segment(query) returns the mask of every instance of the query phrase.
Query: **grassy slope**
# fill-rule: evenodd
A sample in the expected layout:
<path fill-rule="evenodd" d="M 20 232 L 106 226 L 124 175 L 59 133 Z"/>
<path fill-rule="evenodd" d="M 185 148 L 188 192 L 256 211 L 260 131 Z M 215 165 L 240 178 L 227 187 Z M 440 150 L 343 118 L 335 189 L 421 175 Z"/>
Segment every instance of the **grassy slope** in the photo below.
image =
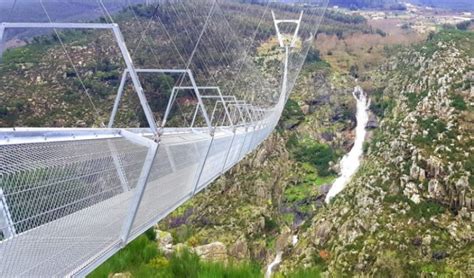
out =
<path fill-rule="evenodd" d="M 153 230 L 149 230 L 145 234 L 140 236 L 90 274 L 89 277 L 93 278 L 108 277 L 110 273 L 127 272 L 136 277 L 170 277 L 188 277 L 192 278 L 197 277 L 201 278 L 214 277 L 227 277 L 231 278 L 246 277 L 261 277 L 261 272 L 259 266 L 254 264 L 244 263 L 223 265 L 216 263 L 204 262 L 196 255 L 185 249 L 179 254 L 175 254 L 168 258 L 160 253 L 154 240 L 155 236 Z"/>

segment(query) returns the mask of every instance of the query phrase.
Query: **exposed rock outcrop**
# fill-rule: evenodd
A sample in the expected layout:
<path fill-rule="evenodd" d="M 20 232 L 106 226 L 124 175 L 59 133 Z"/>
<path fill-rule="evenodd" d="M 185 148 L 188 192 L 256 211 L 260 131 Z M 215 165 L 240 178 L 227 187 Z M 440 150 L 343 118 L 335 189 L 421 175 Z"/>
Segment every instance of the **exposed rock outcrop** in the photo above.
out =
<path fill-rule="evenodd" d="M 202 260 L 211 261 L 226 262 L 228 258 L 226 245 L 220 242 L 214 242 L 209 244 L 195 247 L 194 250 L 198 256 L 200 256 Z"/>

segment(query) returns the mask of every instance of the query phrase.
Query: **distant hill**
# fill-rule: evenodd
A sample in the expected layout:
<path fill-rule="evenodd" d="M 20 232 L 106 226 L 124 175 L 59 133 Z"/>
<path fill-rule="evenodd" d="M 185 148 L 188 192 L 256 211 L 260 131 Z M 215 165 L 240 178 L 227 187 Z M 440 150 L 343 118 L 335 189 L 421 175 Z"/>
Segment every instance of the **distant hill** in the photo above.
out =
<path fill-rule="evenodd" d="M 474 11 L 474 2 L 471 0 L 410 0 L 412 3 L 425 6 L 441 8 L 445 9 L 449 9 L 463 11 Z"/>
<path fill-rule="evenodd" d="M 99 16 L 105 16 L 98 1 L 92 0 L 44 0 L 43 2 L 45 7 L 53 21 L 80 20 L 87 20 L 96 18 Z M 0 0 L 0 22 L 5 21 L 20 21 L 24 22 L 31 21 L 38 21 L 43 22 L 48 20 L 43 10 L 39 0 L 18 1 L 10 0 Z M 111 12 L 115 12 L 129 5 L 146 2 L 146 0 L 131 0 L 125 1 L 107 0 L 103 0 L 104 6 Z"/>
<path fill-rule="evenodd" d="M 330 5 L 334 5 L 351 8 L 356 9 L 372 8 L 381 9 L 405 9 L 405 6 L 402 4 L 397 0 L 330 0 L 329 3 Z"/>
<path fill-rule="evenodd" d="M 97 0 L 43 0 L 44 5 L 50 17 L 53 22 L 75 22 L 95 20 L 100 17 L 104 17 L 105 13 Z M 0 0 L 0 22 L 49 22 L 48 18 L 44 12 L 39 0 L 18 1 L 12 0 Z M 29 29 L 17 29 L 15 30 L 9 29 L 6 34 L 6 41 L 17 38 L 25 40 L 37 35 L 48 33 L 49 31 L 45 29 L 39 29 L 35 30 Z M 147 2 L 145 0 L 129 0 L 125 1 L 109 0 L 102 0 L 104 5 L 110 13 L 114 13 L 130 5 Z"/>

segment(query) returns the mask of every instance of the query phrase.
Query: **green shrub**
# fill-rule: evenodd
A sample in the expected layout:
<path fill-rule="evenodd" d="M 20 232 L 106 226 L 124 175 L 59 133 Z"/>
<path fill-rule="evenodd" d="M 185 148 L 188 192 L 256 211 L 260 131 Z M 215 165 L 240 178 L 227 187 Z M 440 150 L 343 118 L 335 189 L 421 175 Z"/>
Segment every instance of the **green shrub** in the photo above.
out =
<path fill-rule="evenodd" d="M 288 277 L 295 278 L 317 278 L 321 277 L 321 273 L 325 271 L 320 268 L 321 267 L 315 267 L 311 268 L 301 269 L 289 274 Z"/>
<path fill-rule="evenodd" d="M 400 195 L 388 195 L 384 197 L 384 202 L 391 203 L 407 203 L 410 205 L 410 209 L 407 214 L 407 215 L 416 219 L 429 218 L 435 215 L 440 214 L 445 212 L 445 208 L 440 204 L 432 200 L 422 201 L 418 204 L 415 203 L 408 198 L 404 195 L 398 194 Z"/>
<path fill-rule="evenodd" d="M 318 141 L 308 138 L 298 140 L 295 138 L 291 138 L 288 142 L 288 147 L 294 158 L 296 161 L 304 163 L 309 163 L 316 167 L 319 176 L 327 176 L 333 174 L 332 170 L 329 169 L 329 163 L 335 159 L 335 154 L 331 147 L 328 145 L 320 143 Z"/>
<path fill-rule="evenodd" d="M 8 109 L 5 107 L 0 107 L 0 117 L 3 117 L 7 115 L 8 113 Z"/>
<path fill-rule="evenodd" d="M 452 96 L 451 101 L 451 105 L 458 110 L 459 110 L 463 111 L 467 109 L 467 105 L 462 96 L 456 94 Z"/>
<path fill-rule="evenodd" d="M 442 121 L 441 120 L 436 118 L 437 117 L 429 117 L 425 119 L 418 119 L 419 124 L 421 129 L 428 132 L 427 135 L 419 135 L 415 136 L 414 141 L 415 144 L 428 146 L 432 145 L 433 141 L 437 139 L 438 138 L 438 134 L 442 133 L 446 131 L 446 124 Z"/>
<path fill-rule="evenodd" d="M 269 217 L 264 217 L 265 220 L 264 225 L 265 223 L 264 228 L 266 232 L 271 232 L 277 230 L 279 227 L 276 221 L 273 219 Z"/>
<path fill-rule="evenodd" d="M 246 277 L 250 278 L 255 277 L 261 277 L 261 272 L 259 266 L 256 264 L 248 263 L 236 264 L 231 262 L 226 265 L 221 263 L 203 262 L 197 255 L 186 250 L 185 250 L 179 254 L 174 254 L 170 260 L 169 268 L 167 277 L 208 278 L 215 277 L 235 278 Z"/>
<path fill-rule="evenodd" d="M 185 243 L 194 233 L 194 231 L 192 227 L 187 225 L 182 225 L 176 228 L 177 229 L 172 230 L 171 235 L 172 233 L 173 241 L 176 243 Z"/>
<path fill-rule="evenodd" d="M 147 230 L 144 234 L 150 241 L 154 241 L 156 238 L 156 234 L 157 236 L 155 229 L 153 228 L 151 228 Z"/>
<path fill-rule="evenodd" d="M 95 271 L 91 273 L 89 277 L 107 277 L 111 273 L 130 271 L 132 273 L 136 270 L 140 269 L 142 265 L 147 264 L 148 262 L 159 254 L 155 242 L 149 239 L 147 235 L 141 235 L 130 243 L 124 248 L 118 252 L 99 267 Z"/>
<path fill-rule="evenodd" d="M 461 23 L 456 24 L 456 28 L 460 30 L 467 30 L 471 24 L 471 20 L 466 20 L 468 21 L 459 22 Z"/>
<path fill-rule="evenodd" d="M 316 62 L 321 61 L 320 54 L 319 50 L 318 50 L 313 47 L 311 47 L 308 52 L 306 59 L 307 64 L 308 63 L 312 63 Z"/>
<path fill-rule="evenodd" d="M 79 100 L 81 97 L 81 92 L 77 91 L 67 90 L 63 95 L 63 99 L 64 101 L 70 103 Z"/>
<path fill-rule="evenodd" d="M 444 213 L 445 209 L 443 206 L 436 202 L 429 200 L 427 201 L 423 201 L 418 204 L 416 204 L 412 202 L 410 208 L 409 215 L 416 219 L 426 218 L 427 219 L 435 215 L 439 214 Z"/>
<path fill-rule="evenodd" d="M 289 129 L 301 123 L 304 119 L 304 114 L 301 109 L 298 103 L 292 99 L 288 99 L 288 100 L 282 113 L 278 126 L 278 130 L 281 131 L 285 129 Z"/>
<path fill-rule="evenodd" d="M 287 187 L 284 192 L 284 194 L 285 200 L 292 203 L 304 200 L 311 196 L 311 191 L 312 186 L 303 184 L 304 185 L 299 185 Z"/>
<path fill-rule="evenodd" d="M 146 236 L 141 236 L 121 251 L 115 255 L 104 264 L 91 273 L 90 277 L 108 277 L 111 273 L 124 272 L 130 272 L 135 277 L 145 278 L 148 277 L 172 278 L 176 277 L 199 278 L 224 277 L 228 278 L 253 277 L 261 277 L 261 271 L 259 266 L 254 263 L 239 263 L 229 262 L 228 264 L 207 262 L 202 261 L 196 254 L 186 249 L 174 254 L 168 259 L 162 255 L 158 254 L 151 258 L 144 259 L 140 256 L 138 256 L 140 260 L 134 258 L 134 255 L 138 255 L 142 252 L 135 247 L 143 247 L 147 248 L 151 245 L 156 249 L 156 245 L 149 241 L 147 246 L 139 245 L 135 242 L 139 239 L 140 243 L 147 240 Z M 128 256 L 124 256 L 124 249 Z M 133 244 L 133 248 L 128 247 Z"/>
<path fill-rule="evenodd" d="M 428 95 L 428 91 L 424 91 L 420 93 L 412 92 L 414 93 L 407 93 L 407 97 L 408 101 L 407 105 L 411 110 L 415 109 L 418 104 L 422 99 Z"/>
<path fill-rule="evenodd" d="M 374 113 L 377 117 L 382 118 L 387 114 L 391 112 L 391 111 L 395 105 L 395 101 L 391 98 L 387 96 L 384 95 L 384 88 L 379 88 L 371 94 L 371 99 L 372 101 L 369 109 Z"/>

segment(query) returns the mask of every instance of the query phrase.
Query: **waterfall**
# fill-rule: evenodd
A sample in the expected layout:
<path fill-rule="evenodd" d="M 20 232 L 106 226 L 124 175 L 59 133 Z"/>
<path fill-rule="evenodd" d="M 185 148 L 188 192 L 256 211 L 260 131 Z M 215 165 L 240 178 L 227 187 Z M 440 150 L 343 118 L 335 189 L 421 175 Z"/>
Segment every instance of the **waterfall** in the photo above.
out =
<path fill-rule="evenodd" d="M 360 166 L 360 162 L 363 152 L 363 144 L 365 140 L 366 132 L 366 128 L 369 118 L 368 109 L 370 105 L 370 101 L 365 93 L 360 86 L 356 86 L 352 94 L 357 102 L 357 108 L 356 117 L 357 123 L 355 141 L 353 146 L 349 153 L 343 157 L 340 164 L 341 170 L 341 174 L 335 181 L 331 187 L 326 197 L 326 203 L 329 203 L 332 198 L 342 191 Z"/>
<path fill-rule="evenodd" d="M 271 277 L 273 268 L 279 264 L 282 260 L 282 256 L 283 252 L 279 251 L 277 253 L 275 258 L 269 266 L 268 264 L 267 270 L 265 274 L 265 278 L 269 278 Z"/>

